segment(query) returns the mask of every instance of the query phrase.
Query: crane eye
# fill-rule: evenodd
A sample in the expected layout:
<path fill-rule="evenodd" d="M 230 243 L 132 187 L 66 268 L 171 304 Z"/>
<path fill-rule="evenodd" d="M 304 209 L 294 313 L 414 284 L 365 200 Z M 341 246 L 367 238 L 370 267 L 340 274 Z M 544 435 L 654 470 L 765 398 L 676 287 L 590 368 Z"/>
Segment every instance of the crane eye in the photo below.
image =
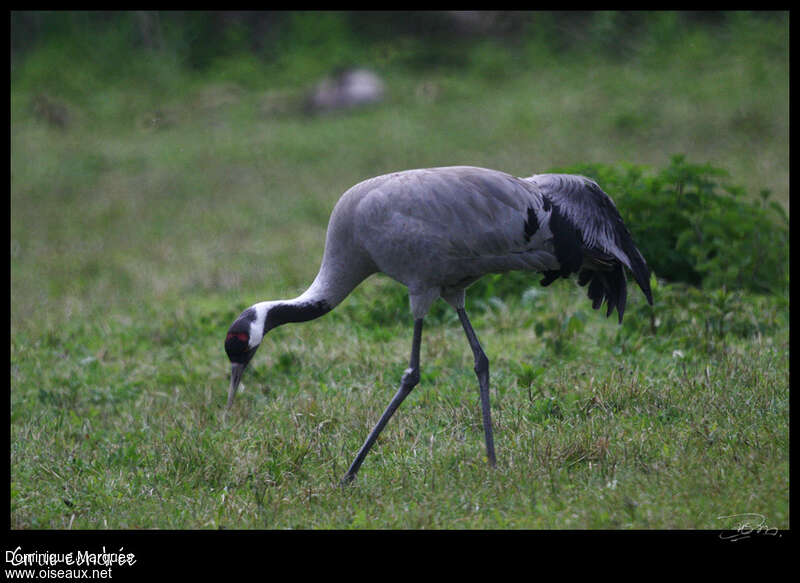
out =
<path fill-rule="evenodd" d="M 249 334 L 242 332 L 236 332 L 238 333 L 229 332 L 226 337 L 226 342 L 231 341 L 229 340 L 236 339 L 240 341 L 240 342 L 247 343 L 249 342 Z"/>

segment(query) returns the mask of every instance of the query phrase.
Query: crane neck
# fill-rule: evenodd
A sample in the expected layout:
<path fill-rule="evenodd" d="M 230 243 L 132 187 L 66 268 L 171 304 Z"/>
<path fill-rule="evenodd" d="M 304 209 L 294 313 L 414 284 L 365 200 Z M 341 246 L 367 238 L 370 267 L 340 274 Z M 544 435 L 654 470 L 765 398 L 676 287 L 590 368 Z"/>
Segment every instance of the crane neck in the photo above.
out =
<path fill-rule="evenodd" d="M 287 323 L 303 322 L 315 319 L 329 312 L 333 308 L 323 300 L 304 302 L 301 303 L 296 300 L 289 300 L 269 302 L 270 306 L 265 321 L 264 332 Z"/>
<path fill-rule="evenodd" d="M 329 312 L 345 299 L 349 294 L 369 273 L 361 273 L 355 274 L 352 269 L 329 269 L 324 262 L 314 281 L 304 293 L 294 299 L 263 302 L 256 306 L 264 306 L 265 312 L 264 333 L 286 323 L 304 322 L 315 319 Z"/>

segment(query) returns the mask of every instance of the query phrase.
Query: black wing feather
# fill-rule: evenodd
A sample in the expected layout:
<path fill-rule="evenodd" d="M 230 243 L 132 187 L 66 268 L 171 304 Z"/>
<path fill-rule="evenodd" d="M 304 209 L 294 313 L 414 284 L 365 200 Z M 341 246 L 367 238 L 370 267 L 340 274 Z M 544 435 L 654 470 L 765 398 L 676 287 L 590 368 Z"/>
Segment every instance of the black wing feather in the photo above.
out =
<path fill-rule="evenodd" d="M 594 309 L 599 309 L 603 302 L 607 302 L 607 317 L 616 309 L 621 323 L 627 299 L 627 283 L 623 266 L 628 268 L 650 304 L 654 304 L 649 283 L 650 271 L 644 258 L 636 247 L 630 234 L 612 200 L 594 181 L 583 176 L 550 174 L 532 176 L 524 179 L 537 186 L 543 197 L 553 210 L 550 219 L 550 223 L 556 255 L 561 267 L 559 271 L 547 271 L 541 285 L 547 285 L 560 276 L 565 277 L 578 271 L 578 283 L 582 286 L 589 285 L 587 293 Z"/>

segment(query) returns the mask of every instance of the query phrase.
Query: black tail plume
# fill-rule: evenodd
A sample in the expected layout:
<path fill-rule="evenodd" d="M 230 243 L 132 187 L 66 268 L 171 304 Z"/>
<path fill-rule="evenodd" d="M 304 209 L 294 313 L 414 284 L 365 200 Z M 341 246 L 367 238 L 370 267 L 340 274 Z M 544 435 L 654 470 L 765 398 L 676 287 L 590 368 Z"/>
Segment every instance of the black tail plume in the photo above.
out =
<path fill-rule="evenodd" d="M 585 268 L 580 271 L 577 282 L 582 286 L 589 285 L 587 295 L 592 301 L 592 309 L 599 309 L 605 301 L 607 308 L 607 318 L 611 315 L 614 309 L 618 311 L 619 322 L 622 322 L 627 300 L 627 282 L 622 264 L 617 263 L 612 271 L 601 271 Z"/>

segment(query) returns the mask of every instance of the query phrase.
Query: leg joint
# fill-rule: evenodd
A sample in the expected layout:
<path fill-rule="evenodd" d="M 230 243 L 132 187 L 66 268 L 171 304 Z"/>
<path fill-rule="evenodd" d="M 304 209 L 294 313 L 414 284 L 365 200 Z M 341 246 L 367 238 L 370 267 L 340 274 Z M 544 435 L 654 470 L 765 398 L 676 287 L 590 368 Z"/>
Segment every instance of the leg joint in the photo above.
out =
<path fill-rule="evenodd" d="M 407 368 L 404 372 L 401 381 L 401 386 L 405 389 L 410 391 L 412 389 L 419 383 L 420 379 L 420 373 L 419 368 Z"/>

